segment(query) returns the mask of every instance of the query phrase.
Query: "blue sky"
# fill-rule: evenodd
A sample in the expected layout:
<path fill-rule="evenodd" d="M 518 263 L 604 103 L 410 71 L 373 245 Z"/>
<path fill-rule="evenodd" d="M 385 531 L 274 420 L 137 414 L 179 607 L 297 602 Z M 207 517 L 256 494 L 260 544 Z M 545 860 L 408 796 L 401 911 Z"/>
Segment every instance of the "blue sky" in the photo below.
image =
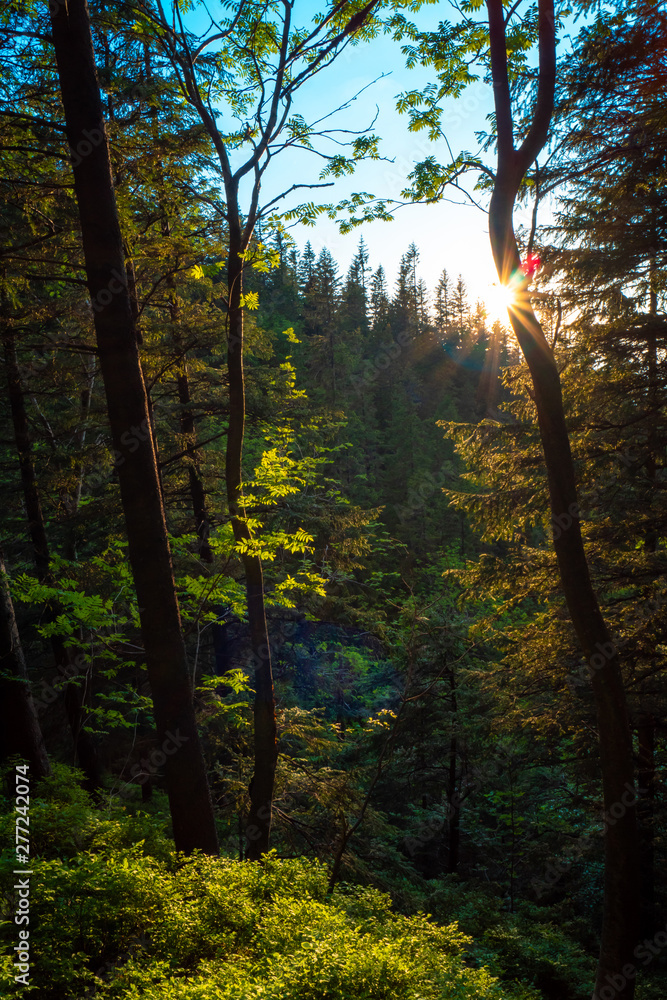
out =
<path fill-rule="evenodd" d="M 333 122 L 347 128 L 364 128 L 378 115 L 374 130 L 381 138 L 381 153 L 389 162 L 371 162 L 360 165 L 353 177 L 339 180 L 334 188 L 321 192 L 324 199 L 339 200 L 354 191 L 368 191 L 380 197 L 398 198 L 415 163 L 429 155 L 447 158 L 445 143 L 430 143 L 426 132 L 409 133 L 407 118 L 396 111 L 396 96 L 403 90 L 416 88 L 433 78 L 426 69 L 407 70 L 399 44 L 385 36 L 370 42 L 348 47 L 330 69 L 323 72 L 300 92 L 297 108 L 307 119 L 339 105 L 367 86 L 365 92 Z M 349 264 L 362 233 L 369 250 L 372 267 L 382 264 L 392 285 L 400 258 L 413 241 L 421 251 L 420 274 L 433 289 L 444 267 L 454 275 L 463 274 L 474 298 L 484 295 L 496 277 L 490 252 L 485 214 L 470 204 L 455 205 L 447 202 L 437 205 L 400 207 L 391 222 L 374 222 L 341 236 L 335 223 L 324 219 L 313 230 L 300 225 L 291 231 L 301 246 L 309 239 L 316 251 L 326 245 L 343 268 Z M 490 90 L 481 82 L 472 86 L 460 100 L 446 102 L 444 119 L 452 151 L 476 149 L 475 131 L 485 128 L 492 101 Z M 283 189 L 294 181 L 295 161 L 289 156 L 280 163 L 276 160 L 269 188 Z M 439 20 L 452 15 L 448 3 L 426 6 L 419 14 L 420 27 L 435 26 Z M 316 179 L 322 162 L 305 154 L 299 169 L 305 179 Z"/>
<path fill-rule="evenodd" d="M 384 198 L 398 198 L 415 163 L 431 154 L 444 160 L 449 156 L 444 142 L 430 144 L 426 132 L 409 133 L 407 118 L 396 111 L 396 96 L 403 90 L 414 89 L 434 78 L 426 68 L 407 70 L 399 44 L 385 36 L 347 48 L 331 67 L 321 72 L 300 90 L 294 108 L 308 120 L 317 119 L 364 91 L 351 105 L 330 121 L 333 126 L 363 130 L 378 116 L 373 130 L 381 137 L 381 152 L 387 161 L 362 163 L 353 177 L 338 180 L 332 189 L 299 192 L 298 200 L 338 201 L 355 191 L 367 191 Z M 316 252 L 326 245 L 345 272 L 362 234 L 369 250 L 371 267 L 383 265 L 391 288 L 395 279 L 400 258 L 412 241 L 421 249 L 420 272 L 431 290 L 445 267 L 454 277 L 462 273 L 472 300 L 484 299 L 495 317 L 507 317 L 493 292 L 496 276 L 490 252 L 486 214 L 457 195 L 458 205 L 445 201 L 437 205 L 400 207 L 391 223 L 374 222 L 342 236 L 335 223 L 324 219 L 313 228 L 298 225 L 291 231 L 301 249 L 309 239 Z M 492 106 L 491 88 L 480 81 L 468 88 L 460 98 L 446 101 L 443 122 L 454 156 L 463 149 L 476 152 L 475 131 L 485 129 Z M 316 182 L 324 161 L 312 154 L 287 152 L 275 158 L 265 176 L 262 200 L 268 200 L 296 182 Z M 438 22 L 457 16 L 449 2 L 426 5 L 414 18 L 422 28 L 436 27 Z M 293 21 L 308 24 L 321 5 L 309 0 L 296 0 Z M 202 23 L 201 7 L 189 23 Z M 525 222 L 526 211 L 519 209 L 514 219 Z"/>

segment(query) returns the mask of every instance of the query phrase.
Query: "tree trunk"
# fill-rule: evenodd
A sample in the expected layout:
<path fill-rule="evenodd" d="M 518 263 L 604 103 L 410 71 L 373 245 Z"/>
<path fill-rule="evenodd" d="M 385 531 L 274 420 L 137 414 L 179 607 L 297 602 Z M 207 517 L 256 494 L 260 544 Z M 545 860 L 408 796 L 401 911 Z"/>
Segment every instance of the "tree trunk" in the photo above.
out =
<path fill-rule="evenodd" d="M 85 474 L 84 448 L 86 439 L 87 427 L 92 403 L 95 374 L 95 358 L 88 355 L 81 355 L 81 362 L 85 373 L 83 387 L 80 391 L 80 416 L 75 435 L 75 446 L 79 453 L 75 468 L 76 484 L 73 492 L 68 499 L 67 506 L 69 515 L 74 518 L 79 509 L 84 482 Z M 76 561 L 76 525 L 70 521 L 65 548 L 66 558 L 72 561 Z"/>
<path fill-rule="evenodd" d="M 187 853 L 197 849 L 216 855 L 218 844 L 204 760 L 197 730 L 190 682 L 147 404 L 125 269 L 123 247 L 94 58 L 88 7 L 85 0 L 68 0 L 67 4 L 51 4 L 52 33 L 73 168 L 88 286 L 92 301 L 97 341 L 129 547 L 129 557 L 135 583 L 159 744 L 166 755 L 166 779 L 176 848 Z"/>
<path fill-rule="evenodd" d="M 640 830 L 641 904 L 640 935 L 642 939 L 654 937 L 657 929 L 655 890 L 655 859 L 654 840 L 656 783 L 655 738 L 656 720 L 652 713 L 642 710 L 639 715 L 638 728 L 639 770 L 639 792 L 638 815 Z"/>
<path fill-rule="evenodd" d="M 177 379 L 178 398 L 182 408 L 180 416 L 180 429 L 184 439 L 187 451 L 187 467 L 189 488 L 196 530 L 199 541 L 198 550 L 200 559 L 210 565 L 213 561 L 213 554 L 209 541 L 210 527 L 204 483 L 201 476 L 200 466 L 195 444 L 196 443 L 195 422 L 191 407 L 191 399 L 187 364 L 184 356 Z"/>
<path fill-rule="evenodd" d="M 602 616 L 590 576 L 580 528 L 574 467 L 566 424 L 558 368 L 531 305 L 525 281 L 510 312 L 512 326 L 530 371 L 547 474 L 556 553 L 562 589 L 579 642 L 589 666 L 597 717 L 605 815 L 612 818 L 606 823 L 604 912 L 600 957 L 596 981 L 596 994 L 612 981 L 625 983 L 616 994 L 619 1000 L 632 1000 L 635 984 L 622 975 L 623 966 L 632 963 L 637 931 L 638 897 L 638 849 L 636 829 L 633 758 L 628 712 L 618 654 Z M 502 185 L 500 174 L 489 211 L 491 241 L 499 277 L 505 281 L 509 274 L 520 274 L 520 262 L 512 228 L 511 211 L 516 191 Z"/>
<path fill-rule="evenodd" d="M 180 428 L 186 448 L 188 480 L 196 531 L 199 540 L 198 551 L 200 559 L 210 565 L 213 561 L 213 553 L 209 544 L 210 524 L 207 507 L 205 487 L 201 474 L 199 459 L 196 447 L 196 432 L 194 416 L 191 406 L 191 396 L 186 357 L 182 345 L 179 327 L 180 313 L 174 278 L 171 274 L 166 281 L 169 292 L 169 310 L 175 346 L 181 353 L 177 378 L 177 391 L 181 406 L 180 419 Z"/>
<path fill-rule="evenodd" d="M 32 444 L 13 331 L 3 315 L 2 334 L 4 357 L 8 382 L 8 393 L 28 527 L 38 582 L 47 586 L 55 586 L 50 566 L 50 552 L 33 461 Z M 64 689 L 65 709 L 73 740 L 75 760 L 85 775 L 85 788 L 94 796 L 101 785 L 100 767 L 95 738 L 83 728 L 84 719 L 85 681 L 79 666 L 73 660 L 72 652 L 65 644 L 62 636 L 53 635 L 50 640 L 55 666 L 67 683 Z M 45 623 L 54 620 L 59 611 L 57 604 L 47 610 Z"/>
<path fill-rule="evenodd" d="M 628 711 L 618 654 L 600 610 L 591 580 L 580 528 L 574 465 L 571 453 L 557 364 L 531 306 L 528 282 L 522 271 L 513 226 L 513 210 L 518 189 L 525 173 L 546 142 L 553 109 L 555 78 L 555 29 L 553 0 L 539 0 L 539 81 L 533 120 L 521 148 L 515 150 L 502 0 L 487 0 L 498 145 L 498 168 L 489 210 L 489 232 L 495 264 L 501 284 L 513 283 L 517 290 L 515 303 L 510 309 L 510 320 L 531 375 L 547 475 L 556 554 L 562 589 L 581 648 L 588 663 L 597 717 L 605 816 L 605 876 L 603 925 L 594 996 L 613 987 L 617 1000 L 632 1000 L 635 982 L 622 973 L 624 965 L 632 965 L 638 927 L 638 842 L 635 809 L 634 767 Z"/>
<path fill-rule="evenodd" d="M 144 342 L 140 324 L 140 319 L 136 277 L 133 261 L 128 247 L 124 244 L 123 249 L 127 280 L 127 286 L 132 318 L 134 324 L 136 344 L 140 345 Z M 164 508 L 164 486 L 162 478 L 154 408 L 152 400 L 150 387 L 147 383 L 143 366 L 140 358 L 141 375 L 145 390 L 150 431 L 153 449 L 157 465 L 158 479 L 162 504 Z"/>
<path fill-rule="evenodd" d="M 31 690 L 17 626 L 3 556 L 0 552 L 0 754 L 4 758 L 16 755 L 28 761 L 32 776 L 37 780 L 50 774 L 50 766 Z"/>
<path fill-rule="evenodd" d="M 655 288 L 655 258 L 650 259 L 650 276 L 651 280 L 650 299 L 650 312 L 649 327 L 647 331 L 647 383 L 646 398 L 648 414 L 647 453 L 645 468 L 651 489 L 649 504 L 651 518 L 645 534 L 645 548 L 652 553 L 658 550 L 659 535 L 653 520 L 653 508 L 656 501 L 656 489 L 657 457 L 659 452 L 660 438 L 659 429 L 660 415 L 658 350 L 657 345 L 658 308 L 657 295 Z"/>
<path fill-rule="evenodd" d="M 249 860 L 258 860 L 269 848 L 274 784 L 277 755 L 275 702 L 270 649 L 264 602 L 263 570 L 260 557 L 245 553 L 242 557 L 245 572 L 249 626 L 254 666 L 254 770 L 250 788 L 250 809 L 246 834 L 246 855 Z M 252 541 L 245 515 L 242 493 L 242 454 L 245 419 L 245 389 L 243 365 L 243 324 L 242 293 L 243 261 L 240 255 L 245 248 L 232 220 L 230 224 L 230 248 L 228 268 L 228 346 L 229 416 L 226 457 L 226 481 L 228 504 L 235 540 L 244 544 Z"/>
<path fill-rule="evenodd" d="M 450 740 L 449 759 L 448 802 L 447 817 L 448 839 L 448 849 L 447 874 L 453 874 L 457 872 L 459 860 L 460 830 L 460 816 L 461 812 L 460 799 L 457 787 L 458 744 L 456 731 L 458 710 L 456 690 L 456 680 L 453 669 L 449 672 L 450 690 L 450 700 L 452 715 L 451 725 L 452 733 Z"/>

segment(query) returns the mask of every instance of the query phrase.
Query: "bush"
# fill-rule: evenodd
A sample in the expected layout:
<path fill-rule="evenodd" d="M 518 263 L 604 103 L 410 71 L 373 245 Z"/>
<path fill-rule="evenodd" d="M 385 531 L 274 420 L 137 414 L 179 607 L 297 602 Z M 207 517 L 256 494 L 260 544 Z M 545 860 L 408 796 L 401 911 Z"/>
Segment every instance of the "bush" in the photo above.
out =
<path fill-rule="evenodd" d="M 503 987 L 486 969 L 469 969 L 462 956 L 472 942 L 454 926 L 438 926 L 422 915 L 407 917 L 392 913 L 390 898 L 372 889 L 346 887 L 327 897 L 327 870 L 317 862 L 268 857 L 263 865 L 200 856 L 184 859 L 172 853 L 167 860 L 146 855 L 141 846 L 34 862 L 31 879 L 31 933 L 32 975 L 30 988 L 15 984 L 10 958 L 0 969 L 1 994 L 8 998 L 35 995 L 41 1000 L 79 1000 L 93 996 L 110 1000 L 357 1000 L 530 1000 L 537 996 L 533 991 Z M 11 859 L 5 856 L 3 878 L 5 885 L 3 936 L 11 949 L 16 930 L 10 920 L 13 913 Z"/>

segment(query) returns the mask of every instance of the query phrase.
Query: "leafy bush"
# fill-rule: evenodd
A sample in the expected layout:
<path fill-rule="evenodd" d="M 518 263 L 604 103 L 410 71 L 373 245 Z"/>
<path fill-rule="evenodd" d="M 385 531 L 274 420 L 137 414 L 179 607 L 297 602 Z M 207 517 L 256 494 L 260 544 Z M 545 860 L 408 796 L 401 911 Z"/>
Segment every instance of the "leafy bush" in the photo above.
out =
<path fill-rule="evenodd" d="M 197 855 L 187 859 L 177 855 L 165 833 L 167 816 L 150 816 L 128 804 L 95 809 L 80 787 L 77 772 L 57 765 L 53 776 L 36 787 L 31 803 L 31 986 L 15 984 L 11 956 L 0 961 L 0 994 L 10 1000 L 23 996 L 49 1000 L 310 1000 L 537 1000 L 584 996 L 591 969 L 590 961 L 560 930 L 545 921 L 546 910 L 508 916 L 489 893 L 451 878 L 412 889 L 415 903 L 436 916 L 396 914 L 390 895 L 368 886 L 341 885 L 330 895 L 327 866 L 315 860 L 266 858 L 263 865 Z M 16 904 L 13 851 L 0 855 L 1 937 L 10 956 L 18 939 L 13 917 Z M 0 814 L 4 843 L 11 843 L 13 813 Z"/>
<path fill-rule="evenodd" d="M 472 942 L 454 926 L 438 926 L 422 914 L 409 917 L 392 913 L 390 897 L 372 889 L 345 886 L 328 896 L 326 867 L 303 859 L 281 860 L 270 854 L 263 865 L 202 856 L 185 859 L 159 845 L 158 856 L 145 853 L 146 843 L 120 847 L 135 820 L 131 818 L 100 822 L 96 835 L 104 845 L 78 854 L 35 860 L 31 867 L 31 985 L 15 984 L 11 957 L 0 966 L 0 987 L 3 997 L 34 996 L 42 1000 L 80 1000 L 93 996 L 109 1000 L 322 1000 L 496 1000 L 536 1000 L 537 994 L 528 989 L 501 986 L 487 969 L 471 969 L 463 958 Z M 2 935 L 10 953 L 17 933 L 12 920 L 16 900 L 12 894 L 14 858 L 8 852 L 2 857 L 3 911 Z M 63 802 L 66 813 L 72 802 Z"/>
<path fill-rule="evenodd" d="M 102 822 L 101 814 L 94 808 L 86 791 L 81 788 L 81 775 L 77 770 L 60 764 L 52 764 L 52 775 L 41 781 L 31 794 L 30 817 L 30 845 L 32 854 L 42 857 L 70 857 L 90 845 Z M 15 819 L 13 810 L 13 801 L 3 800 L 0 815 L 0 839 L 3 844 L 13 843 Z"/>

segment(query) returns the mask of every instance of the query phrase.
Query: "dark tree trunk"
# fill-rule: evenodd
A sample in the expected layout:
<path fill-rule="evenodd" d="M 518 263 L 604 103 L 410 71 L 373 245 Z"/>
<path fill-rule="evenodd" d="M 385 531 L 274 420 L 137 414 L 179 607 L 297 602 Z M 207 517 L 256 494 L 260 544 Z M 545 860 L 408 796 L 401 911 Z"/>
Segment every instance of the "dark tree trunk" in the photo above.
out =
<path fill-rule="evenodd" d="M 186 450 L 188 480 L 196 531 L 199 539 L 198 551 L 201 560 L 209 564 L 213 563 L 213 553 L 209 544 L 210 522 L 207 508 L 205 487 L 201 474 L 198 453 L 196 447 L 196 432 L 194 416 L 191 405 L 190 385 L 185 352 L 182 348 L 179 326 L 180 314 L 174 279 L 171 275 L 166 283 L 169 289 L 169 309 L 175 345 L 181 353 L 177 378 L 177 391 L 181 406 L 180 421 L 180 429 L 183 436 Z"/>
<path fill-rule="evenodd" d="M 292 5 L 286 2 L 274 76 L 267 93 L 264 81 L 261 86 L 260 107 L 268 107 L 266 118 L 258 111 L 259 137 L 249 158 L 235 172 L 230 161 L 226 137 L 219 131 L 208 97 L 203 97 L 198 85 L 197 72 L 180 20 L 178 33 L 169 28 L 161 7 L 159 21 L 169 39 L 169 58 L 178 73 L 184 95 L 197 112 L 214 145 L 224 179 L 229 236 L 228 283 L 228 366 L 230 409 L 226 459 L 226 480 L 230 518 L 237 543 L 251 543 L 242 497 L 242 455 L 245 415 L 245 390 L 243 372 L 243 312 L 241 295 L 243 267 L 242 253 L 247 249 L 260 212 L 259 201 L 262 179 L 273 144 L 286 125 L 294 90 L 309 76 L 305 69 L 285 86 L 293 55 L 290 50 Z M 271 662 L 265 613 L 262 564 L 260 558 L 247 551 L 242 557 L 245 570 L 249 621 L 255 673 L 255 769 L 250 791 L 251 805 L 246 837 L 248 858 L 257 859 L 268 850 L 275 769 L 277 756 L 275 708 Z M 369 0 L 365 7 L 352 15 L 346 25 L 323 50 L 334 58 L 347 38 L 355 33 L 371 16 L 378 0 Z M 253 176 L 249 205 L 243 225 L 239 209 L 239 182 L 246 175 Z M 331 22 L 328 16 L 320 21 L 320 29 Z M 312 65 L 319 66 L 319 56 Z"/>
<path fill-rule="evenodd" d="M 639 791 L 638 816 L 640 828 L 641 905 L 640 934 L 642 939 L 652 939 L 657 929 L 655 890 L 655 862 L 654 839 L 656 782 L 655 741 L 656 719 L 650 712 L 641 711 L 638 723 L 639 773 Z"/>
<path fill-rule="evenodd" d="M 88 423 L 92 401 L 95 372 L 95 359 L 87 355 L 81 357 L 82 366 L 85 372 L 84 383 L 79 395 L 80 405 L 80 417 L 78 426 L 75 433 L 75 446 L 79 453 L 75 468 L 76 484 L 72 493 L 66 501 L 67 508 L 71 518 L 65 544 L 65 552 L 66 558 L 72 561 L 76 561 L 76 525 L 73 519 L 79 509 L 83 487 L 85 471 L 84 450 Z"/>
<path fill-rule="evenodd" d="M 28 531 L 32 545 L 33 553 L 38 579 L 42 582 L 49 578 L 49 548 L 45 531 L 32 454 L 32 443 L 25 403 L 24 392 L 19 369 L 14 335 L 9 325 L 4 318 L 0 317 L 5 365 L 8 383 L 8 393 L 22 488 Z"/>
<path fill-rule="evenodd" d="M 604 913 L 601 948 L 595 991 L 608 987 L 611 980 L 625 983 L 617 994 L 618 1000 L 632 1000 L 635 985 L 622 974 L 623 965 L 631 964 L 637 935 L 638 894 L 637 837 L 634 801 L 634 772 L 628 711 L 619 658 L 602 614 L 592 585 L 581 534 L 574 468 L 565 418 L 558 370 L 552 353 L 531 307 L 528 290 L 522 290 L 510 315 L 513 328 L 531 374 L 547 474 L 556 553 L 562 589 L 581 648 L 588 663 L 596 709 L 605 813 L 613 819 L 606 825 Z M 507 209 L 514 198 L 498 184 L 491 201 L 490 222 L 491 238 L 499 276 L 518 271 L 520 264 L 516 244 L 507 254 L 507 233 L 512 221 Z M 623 814 L 616 820 L 614 812 L 621 810 Z"/>
<path fill-rule="evenodd" d="M 456 732 L 457 720 L 457 712 L 456 681 L 452 670 L 449 675 L 450 683 L 450 701 L 452 713 L 452 735 L 450 740 L 449 759 L 448 802 L 447 824 L 448 830 L 448 850 L 447 873 L 452 874 L 457 872 L 459 860 L 460 830 L 460 818 L 461 810 L 457 782 L 458 745 Z"/>
<path fill-rule="evenodd" d="M 245 553 L 242 557 L 245 571 L 249 625 L 254 667 L 254 770 L 250 788 L 250 809 L 246 834 L 246 855 L 249 860 L 258 860 L 269 848 L 275 773 L 277 755 L 275 702 L 270 649 L 265 610 L 262 562 L 258 556 Z M 230 248 L 228 271 L 228 346 L 229 420 L 226 456 L 226 482 L 229 510 L 236 542 L 251 543 L 252 539 L 245 516 L 242 493 L 242 457 L 245 417 L 245 389 L 243 365 L 243 325 L 242 292 L 243 262 L 240 256 L 244 249 L 240 234 L 236 235 L 231 221 Z"/>
<path fill-rule="evenodd" d="M 650 319 L 647 334 L 647 373 L 648 377 L 646 399 L 648 414 L 647 455 L 645 467 L 651 490 L 649 501 L 651 513 L 656 501 L 655 489 L 660 437 L 659 430 L 660 417 L 659 378 L 657 339 L 657 295 L 654 289 L 655 274 L 655 263 L 653 258 L 650 263 L 651 286 L 650 297 Z M 649 523 L 645 536 L 645 548 L 652 553 L 658 549 L 659 534 L 654 523 Z"/>
<path fill-rule="evenodd" d="M 186 445 L 188 480 L 196 531 L 199 540 L 198 547 L 199 557 L 210 565 L 213 561 L 213 555 L 209 541 L 210 527 L 204 483 L 202 479 L 196 447 L 195 422 L 191 407 L 191 398 L 186 359 L 183 358 L 177 381 L 179 400 L 181 404 L 180 427 Z"/>
<path fill-rule="evenodd" d="M 93 305 L 96 335 L 129 546 L 129 557 L 136 587 L 148 672 L 154 705 L 158 742 L 167 754 L 166 777 L 176 848 L 187 853 L 197 849 L 216 855 L 218 844 L 206 771 L 196 725 L 192 695 L 150 423 L 125 268 L 123 248 L 93 50 L 89 15 L 85 0 L 68 0 L 67 4 L 51 4 L 52 33 L 73 168 L 88 285 Z"/>
<path fill-rule="evenodd" d="M 134 324 L 136 344 L 140 345 L 144 342 L 140 326 L 140 318 L 136 276 L 133 262 L 128 248 L 125 244 L 123 249 L 127 279 L 127 286 L 132 318 Z M 142 378 L 145 389 L 150 431 L 154 453 L 157 464 L 158 479 L 162 503 L 164 506 L 164 487 L 162 478 L 154 408 L 152 400 L 150 387 L 147 383 L 140 358 Z"/>
<path fill-rule="evenodd" d="M 0 755 L 4 758 L 16 755 L 28 761 L 32 775 L 36 780 L 50 774 L 50 767 L 36 709 L 32 695 L 18 630 L 3 557 L 0 552 Z"/>
<path fill-rule="evenodd" d="M 503 0 L 487 0 L 498 146 L 498 167 L 489 212 L 490 241 L 498 274 L 503 285 L 513 281 L 517 289 L 516 303 L 510 310 L 510 320 L 531 375 L 547 475 L 556 554 L 563 593 L 581 648 L 588 663 L 596 709 L 606 823 L 604 908 L 600 955 L 596 977 L 595 995 L 613 985 L 617 1000 L 633 1000 L 635 981 L 623 975 L 623 965 L 632 964 L 638 929 L 638 844 L 635 807 L 633 754 L 628 712 L 619 659 L 593 589 L 580 528 L 574 466 L 565 418 L 559 374 L 554 355 L 532 310 L 527 280 L 523 275 L 513 227 L 513 210 L 517 192 L 525 173 L 546 142 L 553 110 L 555 78 L 555 29 L 553 0 L 539 0 L 540 73 L 533 121 L 521 148 L 515 150 L 507 61 Z"/>
<path fill-rule="evenodd" d="M 47 586 L 54 586 L 54 581 L 50 567 L 50 552 L 33 461 L 32 444 L 14 337 L 9 324 L 3 321 L 2 326 L 3 349 L 8 381 L 8 392 L 26 514 L 38 581 Z M 85 775 L 85 787 L 94 796 L 101 784 L 100 766 L 96 743 L 92 735 L 84 729 L 85 676 L 73 660 L 72 653 L 61 636 L 53 635 L 50 642 L 56 668 L 67 683 L 64 690 L 65 709 L 73 740 L 75 760 Z M 58 606 L 47 609 L 47 621 L 54 619 L 59 612 Z"/>

